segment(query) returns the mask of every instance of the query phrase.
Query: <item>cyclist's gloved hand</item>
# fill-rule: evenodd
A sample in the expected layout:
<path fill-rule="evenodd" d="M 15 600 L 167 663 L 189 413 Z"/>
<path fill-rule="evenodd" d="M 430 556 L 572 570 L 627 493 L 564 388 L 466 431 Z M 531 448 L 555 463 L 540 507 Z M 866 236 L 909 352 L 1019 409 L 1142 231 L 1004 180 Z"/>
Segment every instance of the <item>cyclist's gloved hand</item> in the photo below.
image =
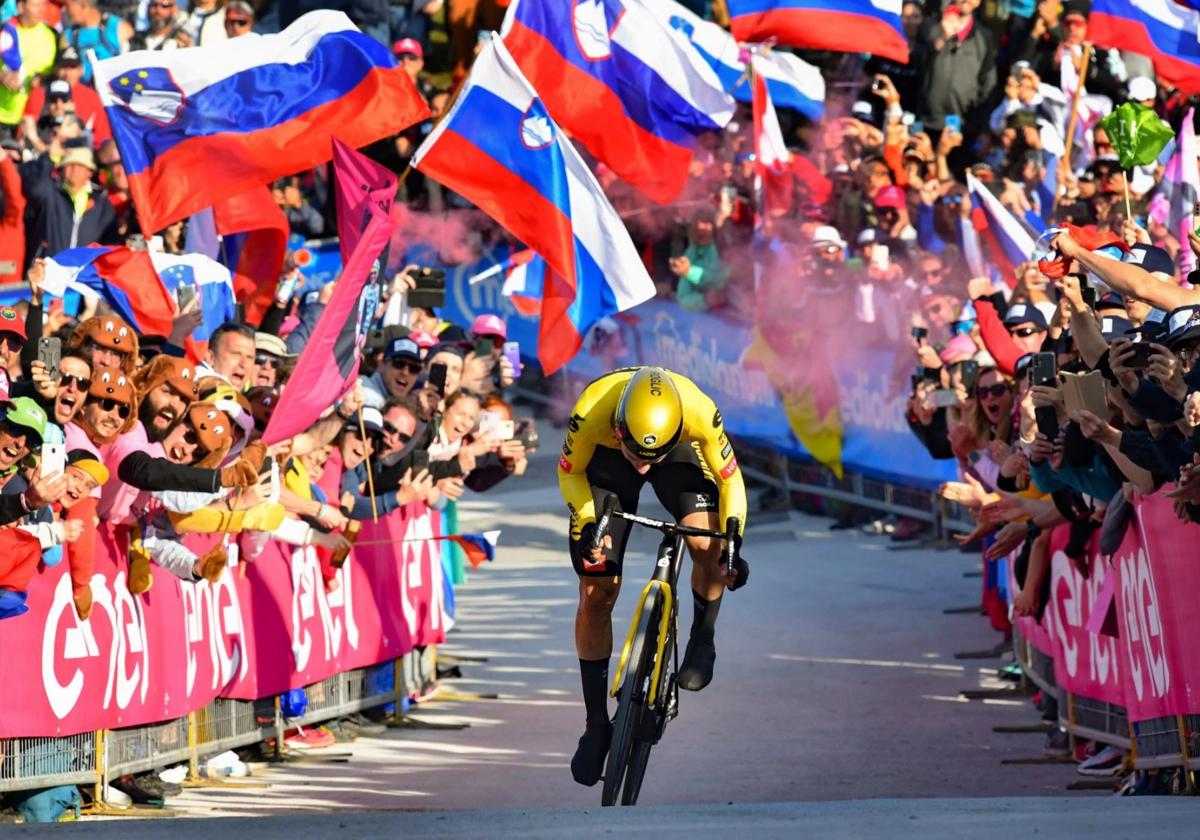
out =
<path fill-rule="evenodd" d="M 596 522 L 589 522 L 580 528 L 578 539 L 582 545 L 583 551 L 586 555 L 590 550 L 594 541 L 596 528 Z"/>
<path fill-rule="evenodd" d="M 741 557 L 739 553 L 735 561 L 735 574 L 733 584 L 729 587 L 731 591 L 735 591 L 745 585 L 748 581 L 750 568 L 748 563 L 745 559 Z"/>

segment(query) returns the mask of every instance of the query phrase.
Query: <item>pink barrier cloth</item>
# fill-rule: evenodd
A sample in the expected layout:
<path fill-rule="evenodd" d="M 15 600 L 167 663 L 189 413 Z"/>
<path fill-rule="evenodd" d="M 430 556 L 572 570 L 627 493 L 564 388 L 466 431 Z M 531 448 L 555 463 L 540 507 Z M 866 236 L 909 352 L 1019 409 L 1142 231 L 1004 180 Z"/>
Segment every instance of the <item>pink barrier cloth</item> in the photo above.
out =
<path fill-rule="evenodd" d="M 1071 693 L 1121 705 L 1133 722 L 1183 714 L 1200 714 L 1200 648 L 1190 642 L 1200 623 L 1200 565 L 1194 547 L 1194 525 L 1178 522 L 1169 499 L 1159 494 L 1139 500 L 1137 512 L 1117 553 L 1111 559 L 1100 555 L 1093 539 L 1087 558 L 1087 577 L 1061 551 L 1066 542 L 1066 528 L 1059 529 L 1052 538 L 1051 596 L 1042 623 L 1023 617 L 1014 619 L 1021 633 L 1039 650 L 1054 658 L 1056 682 Z"/>
<path fill-rule="evenodd" d="M 27 614 L 0 622 L 0 684 L 8 687 L 0 700 L 0 738 L 67 735 L 99 729 L 135 726 L 181 717 L 221 696 L 250 700 L 310 684 L 333 674 L 386 661 L 408 652 L 415 645 L 444 641 L 439 544 L 420 539 L 440 534 L 440 514 L 422 505 L 410 505 L 364 527 L 360 543 L 386 538 L 389 544 L 357 547 L 338 575 L 339 588 L 325 592 L 315 551 L 272 542 L 256 560 L 226 570 L 216 584 L 186 583 L 153 565 L 154 586 L 140 597 L 128 593 L 123 529 L 100 527 L 92 586 L 94 608 L 88 621 L 78 621 L 72 601 L 70 576 L 65 562 L 34 576 L 29 590 Z M 187 538 L 203 551 L 217 537 Z"/>

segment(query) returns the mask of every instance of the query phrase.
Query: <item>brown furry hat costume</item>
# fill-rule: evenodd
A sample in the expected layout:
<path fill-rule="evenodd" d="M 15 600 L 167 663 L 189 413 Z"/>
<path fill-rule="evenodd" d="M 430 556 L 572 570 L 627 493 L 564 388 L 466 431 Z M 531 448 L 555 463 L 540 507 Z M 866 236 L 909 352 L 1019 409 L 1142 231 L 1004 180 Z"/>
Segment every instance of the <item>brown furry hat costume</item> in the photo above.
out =
<path fill-rule="evenodd" d="M 89 339 L 96 344 L 122 354 L 121 370 L 128 374 L 132 374 L 137 364 L 138 350 L 138 339 L 136 331 L 116 315 L 94 316 L 79 324 L 72 333 L 68 341 L 68 349 L 83 348 Z"/>
<path fill-rule="evenodd" d="M 109 436 L 100 435 L 86 418 L 86 409 L 80 412 L 74 422 L 83 429 L 92 443 L 98 446 L 112 443 L 118 436 L 131 430 L 137 421 L 139 400 L 132 383 L 120 370 L 111 368 L 102 368 L 93 374 L 92 382 L 87 395 L 87 401 L 100 400 L 111 400 L 130 407 L 129 412 L 117 434 Z"/>

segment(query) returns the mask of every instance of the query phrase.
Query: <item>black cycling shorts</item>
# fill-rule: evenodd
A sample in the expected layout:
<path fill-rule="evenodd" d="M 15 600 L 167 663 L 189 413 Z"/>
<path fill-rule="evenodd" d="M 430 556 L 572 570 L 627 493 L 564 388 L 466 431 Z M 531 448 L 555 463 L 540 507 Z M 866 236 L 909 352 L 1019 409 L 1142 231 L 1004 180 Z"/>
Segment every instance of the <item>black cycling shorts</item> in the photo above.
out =
<path fill-rule="evenodd" d="M 618 510 L 636 514 L 642 488 L 649 481 L 660 502 L 678 522 L 686 515 L 700 511 L 719 512 L 719 489 L 700 456 L 698 443 L 682 442 L 673 448 L 664 461 L 653 465 L 645 475 L 640 475 L 619 450 L 597 446 L 585 472 L 591 486 L 597 518 L 603 509 L 605 501 L 609 496 L 616 496 Z M 609 532 L 613 547 L 604 549 L 605 565 L 593 570 L 585 570 L 582 559 L 585 549 L 581 541 L 569 539 L 571 560 L 577 575 L 591 577 L 608 577 L 620 575 L 631 523 L 618 518 L 610 520 Z"/>

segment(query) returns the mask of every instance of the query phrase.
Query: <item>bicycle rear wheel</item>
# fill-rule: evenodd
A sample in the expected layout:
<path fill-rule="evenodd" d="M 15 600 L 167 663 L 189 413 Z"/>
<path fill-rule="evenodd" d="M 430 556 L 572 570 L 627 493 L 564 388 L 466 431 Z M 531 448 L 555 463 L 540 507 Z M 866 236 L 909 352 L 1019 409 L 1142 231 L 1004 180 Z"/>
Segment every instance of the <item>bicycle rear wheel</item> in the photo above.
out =
<path fill-rule="evenodd" d="M 610 748 L 608 753 L 601 805 L 614 805 L 631 768 L 631 759 L 639 759 L 636 786 L 639 790 L 649 750 L 649 743 L 644 747 L 645 755 L 634 754 L 635 737 L 642 728 L 644 717 L 653 713 L 648 706 L 648 692 L 656 650 L 661 602 L 659 593 L 655 591 L 649 596 L 639 617 L 624 677 L 618 695 L 618 705 Z"/>

